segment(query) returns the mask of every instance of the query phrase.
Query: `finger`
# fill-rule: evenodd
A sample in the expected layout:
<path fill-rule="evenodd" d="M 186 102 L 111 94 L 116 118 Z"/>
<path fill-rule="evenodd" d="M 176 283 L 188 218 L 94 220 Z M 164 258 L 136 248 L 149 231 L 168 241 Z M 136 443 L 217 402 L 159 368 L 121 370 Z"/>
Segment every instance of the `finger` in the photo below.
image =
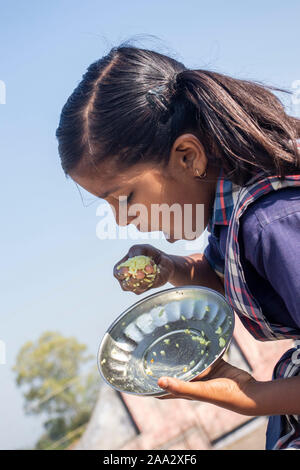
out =
<path fill-rule="evenodd" d="M 158 397 L 154 397 L 160 400 L 166 400 L 178 398 L 180 397 L 176 396 L 176 397 L 173 395 L 165 395 L 167 396 Z"/>
<path fill-rule="evenodd" d="M 195 399 L 184 395 L 178 395 L 168 394 L 166 395 L 160 396 L 155 398 L 162 400 L 177 399 L 187 399 L 191 400 Z"/>
<path fill-rule="evenodd" d="M 154 260 L 150 259 L 150 263 L 145 266 L 145 269 L 144 269 L 147 275 L 153 275 L 154 273 L 154 264 L 155 264 Z"/>
<path fill-rule="evenodd" d="M 128 253 L 128 257 L 130 258 L 132 257 L 141 255 L 148 256 L 148 252 L 147 245 L 143 244 L 139 244 L 141 245 L 134 245 L 129 249 Z"/>
<path fill-rule="evenodd" d="M 124 281 L 120 281 L 120 285 L 122 290 L 125 291 L 130 291 L 133 289 L 131 288 L 130 288 L 126 282 L 126 280 L 122 280 Z"/>
<path fill-rule="evenodd" d="M 166 283 L 168 279 L 169 276 L 167 271 L 162 265 L 158 264 L 157 267 L 157 271 L 155 277 L 153 278 L 153 282 L 152 287 L 155 288 L 160 287 Z"/>
<path fill-rule="evenodd" d="M 117 269 L 119 265 L 126 261 L 130 258 L 141 255 L 146 255 L 145 251 L 147 251 L 147 248 L 145 248 L 149 245 L 144 245 L 140 244 L 142 245 L 134 245 L 130 248 L 125 256 L 115 265 L 113 270 L 114 272 L 115 277 L 117 277 L 118 278 L 120 274 L 120 270 L 118 269 Z"/>
<path fill-rule="evenodd" d="M 180 395 L 174 396 L 176 395 L 169 395 L 165 396 L 159 397 L 154 397 L 161 400 L 166 399 L 166 400 L 173 399 L 184 399 L 193 400 L 196 398 L 187 397 L 189 396 Z"/>
<path fill-rule="evenodd" d="M 138 286 L 136 286 L 134 282 L 130 279 L 122 279 L 124 280 L 120 281 L 121 286 L 124 291 L 130 291 L 136 293 Z"/>
<path fill-rule="evenodd" d="M 118 271 L 117 276 L 118 280 L 123 280 L 129 277 L 130 277 L 130 275 L 128 267 L 121 267 Z"/>
<path fill-rule="evenodd" d="M 134 288 L 137 292 L 141 293 L 146 291 L 152 287 L 154 283 L 154 280 L 151 276 L 150 278 L 143 273 L 145 277 L 139 276 L 133 276 L 126 280 L 124 279 L 124 283 L 126 281 L 126 282 L 128 286 L 132 286 L 132 290 Z"/>
<path fill-rule="evenodd" d="M 166 394 L 164 395 L 155 397 L 155 398 L 163 400 L 164 399 L 169 399 L 174 398 L 174 395 L 170 394 Z"/>
<path fill-rule="evenodd" d="M 124 279 L 121 281 L 121 285 L 124 291 L 131 291 L 139 295 L 147 290 L 148 285 L 143 286 L 141 282 L 134 278 L 130 278 L 128 279 Z"/>
<path fill-rule="evenodd" d="M 118 263 L 114 265 L 113 271 L 113 275 L 119 280 L 121 273 L 121 269 L 118 269 L 118 266 L 124 262 L 128 259 L 128 255 L 125 255 Z"/>
<path fill-rule="evenodd" d="M 129 250 L 127 254 L 114 266 L 113 271 L 114 276 L 119 280 L 124 278 L 125 277 L 123 271 L 127 269 L 122 267 L 118 268 L 122 263 L 135 256 L 143 255 L 146 256 L 148 255 L 149 248 L 146 247 L 149 245 L 133 245 Z M 141 280 L 145 277 L 145 273 L 140 270 L 140 272 L 138 271 L 136 278 Z M 156 263 L 154 262 L 156 261 L 152 260 L 150 262 L 150 269 L 152 264 Z M 153 273 L 149 273 L 150 275 Z M 150 254 L 149 255 L 151 258 Z"/>
<path fill-rule="evenodd" d="M 201 381 L 193 382 L 186 382 L 173 377 L 162 377 L 157 381 L 158 385 L 162 388 L 167 392 L 168 392 L 176 397 L 183 396 L 184 398 L 199 399 L 203 398 L 205 395 L 206 385 L 205 381 L 203 384 Z"/>
<path fill-rule="evenodd" d="M 167 282 L 168 282 L 171 273 L 173 269 L 173 266 L 169 259 L 165 256 L 163 256 L 159 261 L 157 265 L 157 274 L 154 280 L 153 287 L 159 287 Z"/>
<path fill-rule="evenodd" d="M 171 395 L 173 394 L 167 394 L 169 395 L 165 395 L 160 397 L 154 397 L 161 400 L 166 400 L 173 399 L 184 398 L 180 396 Z"/>

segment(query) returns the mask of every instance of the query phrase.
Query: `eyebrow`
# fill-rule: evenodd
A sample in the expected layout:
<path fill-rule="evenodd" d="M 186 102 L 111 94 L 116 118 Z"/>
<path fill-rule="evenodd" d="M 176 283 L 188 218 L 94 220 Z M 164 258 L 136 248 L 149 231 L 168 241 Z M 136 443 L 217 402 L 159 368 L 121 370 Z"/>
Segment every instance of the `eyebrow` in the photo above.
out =
<path fill-rule="evenodd" d="M 103 198 L 103 199 L 109 195 L 109 194 L 118 190 L 122 187 L 119 186 L 117 187 L 115 187 L 110 189 L 102 194 L 99 194 L 98 196 L 99 198 Z"/>

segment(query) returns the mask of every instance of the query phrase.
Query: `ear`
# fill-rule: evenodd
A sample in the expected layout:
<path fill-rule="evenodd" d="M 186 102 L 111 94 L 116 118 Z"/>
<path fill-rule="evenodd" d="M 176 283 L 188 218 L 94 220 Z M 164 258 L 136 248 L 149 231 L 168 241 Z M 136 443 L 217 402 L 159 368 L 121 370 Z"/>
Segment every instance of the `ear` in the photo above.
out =
<path fill-rule="evenodd" d="M 207 164 L 207 158 L 203 147 L 199 140 L 195 135 L 188 133 L 180 136 L 176 139 L 173 145 L 171 150 L 169 162 L 170 168 L 174 171 L 187 171 L 194 175 L 197 169 L 200 175 L 206 170 Z"/>

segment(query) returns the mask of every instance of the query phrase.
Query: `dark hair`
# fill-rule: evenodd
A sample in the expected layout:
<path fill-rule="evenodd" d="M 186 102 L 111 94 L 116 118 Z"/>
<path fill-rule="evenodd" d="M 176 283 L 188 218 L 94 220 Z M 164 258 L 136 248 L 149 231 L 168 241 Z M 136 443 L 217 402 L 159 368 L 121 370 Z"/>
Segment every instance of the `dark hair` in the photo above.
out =
<path fill-rule="evenodd" d="M 174 140 L 186 131 L 194 133 L 202 144 L 210 162 L 223 168 L 225 176 L 238 184 L 245 184 L 250 177 L 260 171 L 282 177 L 290 173 L 300 172 L 300 157 L 296 141 L 300 134 L 300 120 L 287 115 L 281 102 L 270 90 L 291 92 L 257 82 L 233 78 L 217 72 L 199 69 L 195 70 L 187 69 L 181 62 L 160 53 L 127 45 L 112 48 L 108 54 L 90 65 L 80 82 L 64 105 L 56 133 L 63 170 L 67 174 L 74 169 L 82 158 L 88 158 L 93 165 L 111 158 L 121 170 L 141 162 L 151 162 L 166 165 Z M 158 87 L 163 99 L 155 94 L 149 95 L 149 90 Z"/>

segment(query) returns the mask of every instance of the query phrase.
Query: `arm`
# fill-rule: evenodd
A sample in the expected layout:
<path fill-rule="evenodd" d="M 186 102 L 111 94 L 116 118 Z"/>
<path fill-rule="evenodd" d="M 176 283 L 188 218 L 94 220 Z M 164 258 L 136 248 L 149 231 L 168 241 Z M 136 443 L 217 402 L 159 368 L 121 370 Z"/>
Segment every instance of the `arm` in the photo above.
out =
<path fill-rule="evenodd" d="M 264 382 L 257 381 L 248 373 L 231 365 L 220 359 L 213 368 L 210 368 L 191 382 L 185 382 L 175 378 L 167 377 L 161 377 L 158 381 L 158 385 L 165 390 L 168 394 L 158 399 L 182 398 L 207 402 L 247 416 L 265 416 L 287 414 L 300 414 L 300 376 Z"/>
<path fill-rule="evenodd" d="M 153 283 L 153 288 L 160 287 L 169 282 L 175 286 L 194 285 L 202 285 L 213 289 L 224 295 L 224 290 L 222 282 L 211 266 L 204 254 L 194 254 L 187 256 L 179 256 L 165 253 L 149 244 L 138 244 L 131 247 L 128 252 L 119 262 L 114 265 L 113 273 L 120 284 L 123 290 L 131 291 L 138 295 L 146 291 L 145 286 L 133 287 L 134 283 L 123 284 L 124 279 L 124 275 L 117 269 L 119 264 L 131 257 L 142 255 L 152 257 L 155 263 L 159 266 L 160 270 Z"/>
<path fill-rule="evenodd" d="M 168 255 L 172 261 L 174 266 L 174 269 L 169 281 L 173 286 L 194 285 L 199 285 L 211 288 L 219 292 L 224 295 L 224 287 L 223 283 L 219 277 L 211 267 L 204 254 L 194 254 L 187 256 Z"/>
<path fill-rule="evenodd" d="M 168 255 L 172 260 L 174 268 L 169 280 L 174 286 L 187 285 L 201 285 L 216 290 L 225 296 L 224 287 L 224 282 L 222 277 L 225 261 L 219 247 L 219 242 L 214 235 L 210 234 L 208 240 L 208 244 L 205 249 L 203 254 L 194 254 L 187 256 L 182 256 Z M 220 272 L 220 276 L 216 274 Z"/>

